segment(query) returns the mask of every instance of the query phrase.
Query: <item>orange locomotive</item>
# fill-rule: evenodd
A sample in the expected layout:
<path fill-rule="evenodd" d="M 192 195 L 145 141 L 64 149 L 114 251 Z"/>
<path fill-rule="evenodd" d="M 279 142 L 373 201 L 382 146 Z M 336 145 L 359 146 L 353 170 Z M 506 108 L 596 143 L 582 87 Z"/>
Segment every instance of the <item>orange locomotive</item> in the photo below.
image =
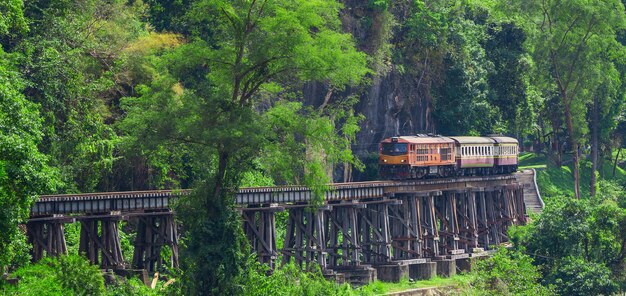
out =
<path fill-rule="evenodd" d="M 381 177 L 389 179 L 418 179 L 426 177 L 443 177 L 461 175 L 482 175 L 514 172 L 517 168 L 518 140 L 508 137 L 449 137 L 425 135 L 402 136 L 385 139 L 380 144 L 379 169 Z"/>

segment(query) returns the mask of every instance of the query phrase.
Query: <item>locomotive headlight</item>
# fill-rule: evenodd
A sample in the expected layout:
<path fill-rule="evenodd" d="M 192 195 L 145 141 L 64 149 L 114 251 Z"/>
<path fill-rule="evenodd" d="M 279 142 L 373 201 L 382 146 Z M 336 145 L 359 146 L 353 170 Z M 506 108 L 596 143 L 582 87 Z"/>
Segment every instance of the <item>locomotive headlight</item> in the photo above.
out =
<path fill-rule="evenodd" d="M 400 161 L 403 163 L 406 161 L 403 159 Z"/>
<path fill-rule="evenodd" d="M 383 159 L 383 163 L 384 161 L 386 164 L 387 160 L 388 159 Z"/>

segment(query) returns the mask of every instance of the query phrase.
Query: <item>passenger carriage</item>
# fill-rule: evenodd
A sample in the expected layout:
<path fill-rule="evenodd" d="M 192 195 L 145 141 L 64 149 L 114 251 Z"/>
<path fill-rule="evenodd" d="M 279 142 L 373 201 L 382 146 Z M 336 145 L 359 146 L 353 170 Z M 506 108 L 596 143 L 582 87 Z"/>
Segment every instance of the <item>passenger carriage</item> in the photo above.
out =
<path fill-rule="evenodd" d="M 456 147 L 456 167 L 458 171 L 457 175 L 483 175 L 490 174 L 494 165 L 494 159 L 493 155 L 494 151 L 494 140 L 490 138 L 484 137 L 460 136 L 450 137 L 455 141 Z"/>
<path fill-rule="evenodd" d="M 516 172 L 518 165 L 518 153 L 519 155 L 518 146 L 518 142 L 516 139 L 509 137 L 498 136 L 496 137 L 490 137 L 495 141 L 494 148 L 494 163 L 495 173 L 507 173 Z"/>

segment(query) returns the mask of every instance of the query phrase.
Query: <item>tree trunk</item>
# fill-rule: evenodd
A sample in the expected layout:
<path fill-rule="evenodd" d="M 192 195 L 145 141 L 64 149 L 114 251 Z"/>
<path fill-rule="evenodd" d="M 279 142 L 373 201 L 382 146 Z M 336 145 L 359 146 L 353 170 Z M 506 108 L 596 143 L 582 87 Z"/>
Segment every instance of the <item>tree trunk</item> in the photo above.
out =
<path fill-rule="evenodd" d="M 571 107 L 569 103 L 566 94 L 563 98 L 563 101 L 565 109 L 565 113 L 567 129 L 570 144 L 570 148 L 572 151 L 573 163 L 574 187 L 575 197 L 580 200 L 580 183 L 579 164 L 578 143 L 575 137 L 573 127 L 573 121 L 571 113 Z"/>
<path fill-rule="evenodd" d="M 598 97 L 594 96 L 593 100 L 592 119 L 592 136 L 591 159 L 592 163 L 590 183 L 590 196 L 594 196 L 596 192 L 595 187 L 596 189 L 596 173 L 598 169 L 598 148 L 599 143 L 598 136 L 599 115 L 598 104 Z"/>
<path fill-rule="evenodd" d="M 219 151 L 218 154 L 219 161 L 218 166 L 218 170 L 217 174 L 215 178 L 215 184 L 213 198 L 219 201 L 222 197 L 224 182 L 228 160 L 228 153 L 224 151 Z M 207 205 L 207 210 L 210 215 L 213 209 L 209 202 Z"/>
<path fill-rule="evenodd" d="M 619 148 L 614 161 L 613 169 L 612 173 L 613 177 L 615 177 L 615 173 L 617 164 L 622 147 L 621 149 L 621 147 Z"/>

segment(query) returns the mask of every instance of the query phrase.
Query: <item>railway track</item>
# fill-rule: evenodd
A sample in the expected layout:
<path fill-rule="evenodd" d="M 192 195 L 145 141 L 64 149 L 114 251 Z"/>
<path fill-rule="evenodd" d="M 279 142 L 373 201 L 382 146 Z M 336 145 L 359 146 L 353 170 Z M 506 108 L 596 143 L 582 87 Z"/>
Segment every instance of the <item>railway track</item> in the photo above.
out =
<path fill-rule="evenodd" d="M 114 211 L 131 212 L 141 210 L 169 209 L 172 199 L 191 194 L 193 190 L 187 189 L 179 190 L 159 190 L 91 193 L 52 195 L 42 195 L 31 208 L 31 216 L 58 214 L 89 213 L 98 213 Z M 398 194 L 444 190 L 451 190 L 467 188 L 484 188 L 488 187 L 510 185 L 515 182 L 515 175 L 480 176 L 402 181 L 379 181 L 340 183 L 329 184 L 325 189 L 324 201 L 329 202 L 345 200 L 358 200 L 378 198 Z M 282 204 L 309 202 L 316 198 L 310 189 L 304 186 L 277 186 L 269 187 L 241 188 L 237 193 L 235 201 L 239 206 Z"/>

